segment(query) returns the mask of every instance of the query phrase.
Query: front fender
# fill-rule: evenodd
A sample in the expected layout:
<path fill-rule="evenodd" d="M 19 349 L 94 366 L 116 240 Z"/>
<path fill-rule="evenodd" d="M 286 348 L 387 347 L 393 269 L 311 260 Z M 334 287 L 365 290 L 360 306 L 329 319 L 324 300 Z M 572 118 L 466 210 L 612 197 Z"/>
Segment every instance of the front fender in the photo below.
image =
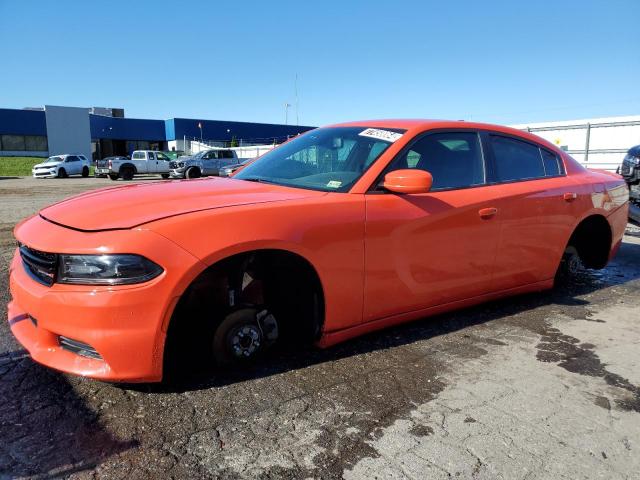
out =
<path fill-rule="evenodd" d="M 196 257 L 205 265 L 209 266 L 233 255 L 257 250 L 272 249 L 288 251 L 306 259 L 318 274 L 325 296 L 325 330 L 329 331 L 356 325 L 362 321 L 362 312 L 364 272 L 364 199 L 362 195 L 330 194 L 325 196 L 298 200 L 246 205 L 192 213 L 164 219 L 148 224 L 147 228 L 166 237 Z"/>

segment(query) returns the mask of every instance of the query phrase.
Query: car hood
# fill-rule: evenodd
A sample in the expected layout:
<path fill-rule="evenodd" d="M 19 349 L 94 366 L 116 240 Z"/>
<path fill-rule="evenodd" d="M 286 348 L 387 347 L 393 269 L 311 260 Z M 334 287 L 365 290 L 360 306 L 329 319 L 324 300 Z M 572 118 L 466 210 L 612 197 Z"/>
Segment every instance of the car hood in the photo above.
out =
<path fill-rule="evenodd" d="M 33 166 L 33 168 L 39 168 L 46 167 L 44 168 L 54 167 L 61 164 L 63 162 L 48 162 L 44 163 L 40 163 Z"/>
<path fill-rule="evenodd" d="M 206 179 L 138 184 L 108 188 L 82 194 L 45 208 L 40 211 L 40 216 L 52 223 L 82 231 L 92 231 L 129 229 L 155 220 L 193 212 L 242 205 L 292 200 L 325 195 L 325 192 L 321 192 L 225 178 L 204 178 Z"/>

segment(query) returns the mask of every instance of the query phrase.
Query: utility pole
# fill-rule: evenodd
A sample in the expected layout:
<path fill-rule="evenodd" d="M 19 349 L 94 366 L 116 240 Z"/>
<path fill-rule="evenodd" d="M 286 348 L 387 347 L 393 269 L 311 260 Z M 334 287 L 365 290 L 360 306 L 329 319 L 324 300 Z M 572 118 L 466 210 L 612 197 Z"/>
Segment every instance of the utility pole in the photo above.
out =
<path fill-rule="evenodd" d="M 291 104 L 285 102 L 284 106 L 285 110 L 285 125 L 288 125 L 288 110 L 290 106 L 291 108 Z"/>
<path fill-rule="evenodd" d="M 298 87 L 298 75 L 296 72 L 295 77 L 294 88 L 295 100 L 295 104 L 296 122 L 296 126 L 299 126 L 299 114 Z"/>

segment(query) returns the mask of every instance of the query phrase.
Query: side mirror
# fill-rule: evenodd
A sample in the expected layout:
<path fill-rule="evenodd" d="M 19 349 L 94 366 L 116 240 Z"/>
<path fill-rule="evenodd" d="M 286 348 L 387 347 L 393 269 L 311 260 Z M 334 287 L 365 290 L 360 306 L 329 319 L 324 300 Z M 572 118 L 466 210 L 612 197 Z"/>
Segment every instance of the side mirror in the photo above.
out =
<path fill-rule="evenodd" d="M 427 193 L 431 188 L 433 180 L 432 175 L 428 172 L 418 169 L 403 169 L 390 172 L 385 175 L 382 187 L 394 193 L 409 194 L 414 194 Z"/>

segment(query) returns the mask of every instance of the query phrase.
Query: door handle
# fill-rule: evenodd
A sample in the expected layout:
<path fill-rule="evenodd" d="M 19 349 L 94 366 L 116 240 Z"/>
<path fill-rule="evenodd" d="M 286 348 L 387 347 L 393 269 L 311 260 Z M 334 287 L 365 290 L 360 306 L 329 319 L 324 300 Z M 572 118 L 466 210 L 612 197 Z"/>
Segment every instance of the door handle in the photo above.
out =
<path fill-rule="evenodd" d="M 486 208 L 480 209 L 478 213 L 480 217 L 484 219 L 488 219 L 494 217 L 497 213 L 498 209 L 493 207 L 489 207 L 491 208 Z"/>
<path fill-rule="evenodd" d="M 566 192 L 568 193 L 564 193 L 563 198 L 565 201 L 570 202 L 571 202 L 577 198 L 577 194 L 573 192 Z"/>

